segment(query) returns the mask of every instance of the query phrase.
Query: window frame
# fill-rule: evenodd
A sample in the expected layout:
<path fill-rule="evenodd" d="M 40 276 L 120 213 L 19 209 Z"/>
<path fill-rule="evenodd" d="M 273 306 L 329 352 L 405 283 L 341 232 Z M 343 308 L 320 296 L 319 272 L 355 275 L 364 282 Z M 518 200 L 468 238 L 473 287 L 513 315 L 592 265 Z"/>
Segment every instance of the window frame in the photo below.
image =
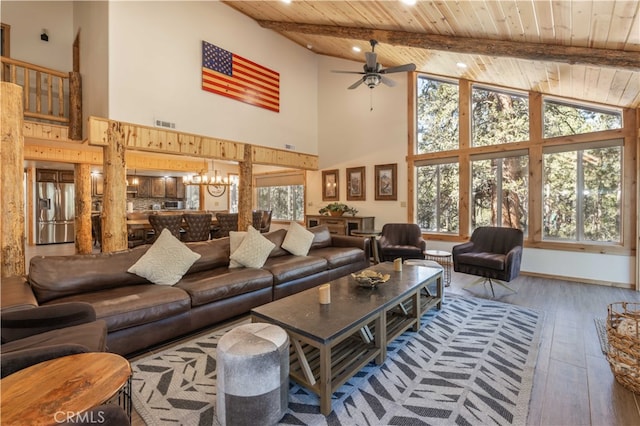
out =
<path fill-rule="evenodd" d="M 459 88 L 460 134 L 459 149 L 450 151 L 424 154 L 416 154 L 417 130 L 417 75 L 438 79 L 442 78 L 424 73 L 415 73 L 409 86 L 408 119 L 407 163 L 408 171 L 407 191 L 408 195 L 407 221 L 415 221 L 417 217 L 416 165 L 423 161 L 440 161 L 446 158 L 455 157 L 460 165 L 459 233 L 454 235 L 422 231 L 426 238 L 437 241 L 461 242 L 467 241 L 471 233 L 470 197 L 471 189 L 471 175 L 470 156 L 481 153 L 502 151 L 504 156 L 508 156 L 510 151 L 526 149 L 529 154 L 529 233 L 525 237 L 525 246 L 542 249 L 625 255 L 633 255 L 636 250 L 636 237 L 630 232 L 637 226 L 636 217 L 638 198 L 636 180 L 638 175 L 636 158 L 638 149 L 637 142 L 640 124 L 640 118 L 635 109 L 621 108 L 623 128 L 568 136 L 549 138 L 543 138 L 543 101 L 548 97 L 538 92 L 529 92 L 529 140 L 506 144 L 484 147 L 470 147 L 470 124 L 471 86 L 478 83 L 463 79 L 459 79 Z M 594 242 L 569 242 L 543 241 L 542 236 L 542 170 L 543 149 L 551 146 L 595 142 L 609 139 L 623 139 L 622 156 L 622 192 L 624 199 L 622 203 L 621 222 L 622 236 L 620 244 L 604 245 Z M 590 102 L 566 100 L 568 104 L 582 107 L 586 104 L 599 109 L 615 109 L 619 107 Z M 522 91 L 515 89 L 479 84 L 481 86 L 518 93 Z M 553 101 L 564 98 L 552 96 Z"/>

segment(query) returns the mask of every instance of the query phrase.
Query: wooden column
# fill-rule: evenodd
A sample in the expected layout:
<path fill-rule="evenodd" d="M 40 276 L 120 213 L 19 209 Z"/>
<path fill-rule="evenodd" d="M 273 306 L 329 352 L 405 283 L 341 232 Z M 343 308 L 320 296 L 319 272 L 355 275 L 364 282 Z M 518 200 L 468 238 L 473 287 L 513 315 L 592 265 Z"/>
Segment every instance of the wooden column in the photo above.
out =
<path fill-rule="evenodd" d="M 128 249 L 126 226 L 126 171 L 124 134 L 121 123 L 116 121 L 109 121 L 109 126 L 107 132 L 107 143 L 103 149 L 103 167 L 104 179 L 103 208 L 101 217 L 102 237 L 101 252 L 114 252 Z"/>
<path fill-rule="evenodd" d="M 22 87 L 12 83 L 0 82 L 0 93 L 1 114 L 0 123 L 0 230 L 0 277 L 7 277 L 25 274 L 25 254 L 23 169 L 24 155 Z"/>
<path fill-rule="evenodd" d="M 76 253 L 83 254 L 91 254 L 93 246 L 91 216 L 92 205 L 91 198 L 91 170 L 89 164 L 75 164 L 74 183 L 75 181 L 75 247 Z"/>
<path fill-rule="evenodd" d="M 82 119 L 82 91 L 81 76 L 79 72 L 69 72 L 69 138 L 73 140 L 82 140 L 82 128 L 83 124 Z"/>
<path fill-rule="evenodd" d="M 239 167 L 240 171 L 239 175 L 238 202 L 238 227 L 239 231 L 246 231 L 252 223 L 252 192 L 253 183 L 252 176 L 253 158 L 252 149 L 249 144 L 245 144 L 244 149 L 244 161 L 239 162 Z"/>

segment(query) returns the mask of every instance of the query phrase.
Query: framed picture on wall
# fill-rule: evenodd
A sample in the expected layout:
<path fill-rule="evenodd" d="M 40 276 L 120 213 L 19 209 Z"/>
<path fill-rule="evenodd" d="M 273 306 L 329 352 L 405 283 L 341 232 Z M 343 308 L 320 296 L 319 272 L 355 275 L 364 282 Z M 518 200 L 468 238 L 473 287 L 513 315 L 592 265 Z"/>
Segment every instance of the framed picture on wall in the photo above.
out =
<path fill-rule="evenodd" d="M 352 201 L 366 201 L 365 169 L 363 165 L 363 167 L 349 168 L 346 169 L 347 185 L 347 200 Z"/>
<path fill-rule="evenodd" d="M 323 191 L 323 195 L 322 197 L 323 201 L 339 201 L 339 169 L 329 170 L 322 172 Z"/>
<path fill-rule="evenodd" d="M 375 165 L 375 200 L 397 200 L 397 164 Z"/>

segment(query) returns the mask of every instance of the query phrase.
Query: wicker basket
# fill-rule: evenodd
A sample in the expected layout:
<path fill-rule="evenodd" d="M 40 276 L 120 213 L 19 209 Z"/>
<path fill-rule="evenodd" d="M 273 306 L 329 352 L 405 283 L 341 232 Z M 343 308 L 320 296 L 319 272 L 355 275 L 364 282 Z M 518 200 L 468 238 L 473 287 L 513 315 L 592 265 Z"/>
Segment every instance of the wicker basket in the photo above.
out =
<path fill-rule="evenodd" d="M 628 389 L 636 393 L 640 393 L 640 303 L 619 302 L 608 305 L 607 332 L 609 347 L 609 351 L 607 357 L 612 371 L 617 381 Z"/>

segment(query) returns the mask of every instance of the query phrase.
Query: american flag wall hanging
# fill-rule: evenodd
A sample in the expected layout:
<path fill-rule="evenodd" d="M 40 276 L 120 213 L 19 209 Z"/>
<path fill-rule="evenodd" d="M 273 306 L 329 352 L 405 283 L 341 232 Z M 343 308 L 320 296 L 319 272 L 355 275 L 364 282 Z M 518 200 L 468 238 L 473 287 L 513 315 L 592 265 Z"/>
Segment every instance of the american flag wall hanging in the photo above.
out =
<path fill-rule="evenodd" d="M 203 40 L 202 45 L 202 89 L 214 93 L 270 110 L 279 112 L 279 86 L 280 78 L 279 73 L 264 67 L 231 52 L 227 51 Z"/>

